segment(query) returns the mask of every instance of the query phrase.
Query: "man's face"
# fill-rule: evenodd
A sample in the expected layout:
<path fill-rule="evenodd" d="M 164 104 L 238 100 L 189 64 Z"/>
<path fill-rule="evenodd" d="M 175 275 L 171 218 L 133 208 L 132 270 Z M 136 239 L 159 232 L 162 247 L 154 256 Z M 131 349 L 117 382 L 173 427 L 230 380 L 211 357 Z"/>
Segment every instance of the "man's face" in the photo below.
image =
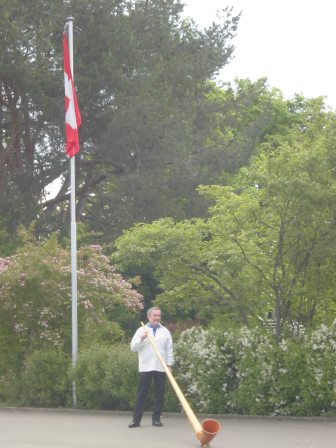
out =
<path fill-rule="evenodd" d="M 161 320 L 161 311 L 159 310 L 153 310 L 149 316 L 148 319 L 150 323 L 153 327 L 157 327 Z"/>

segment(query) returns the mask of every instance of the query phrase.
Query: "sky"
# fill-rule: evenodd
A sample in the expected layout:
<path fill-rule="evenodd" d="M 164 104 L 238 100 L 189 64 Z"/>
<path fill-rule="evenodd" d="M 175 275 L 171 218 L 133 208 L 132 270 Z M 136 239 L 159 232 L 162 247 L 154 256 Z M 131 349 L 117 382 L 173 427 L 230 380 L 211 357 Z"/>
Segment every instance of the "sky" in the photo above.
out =
<path fill-rule="evenodd" d="M 219 79 L 225 81 L 233 81 L 235 77 L 240 78 L 248 78 L 253 81 L 266 76 L 269 86 L 279 88 L 282 92 L 285 98 L 292 98 L 296 92 L 308 98 L 320 96 L 325 96 L 327 105 L 336 110 L 336 0 L 184 0 L 186 14 L 192 17 L 202 27 L 209 25 L 216 17 L 217 10 L 231 5 L 235 13 L 242 12 L 237 34 L 233 42 L 235 49 L 232 61 L 221 71 Z"/>

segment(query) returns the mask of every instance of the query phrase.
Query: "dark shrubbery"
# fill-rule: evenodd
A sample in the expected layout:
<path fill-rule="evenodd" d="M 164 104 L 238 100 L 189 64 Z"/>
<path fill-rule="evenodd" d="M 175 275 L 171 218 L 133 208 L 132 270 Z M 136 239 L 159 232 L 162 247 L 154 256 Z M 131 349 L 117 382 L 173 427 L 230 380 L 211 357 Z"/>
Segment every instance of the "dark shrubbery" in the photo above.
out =
<path fill-rule="evenodd" d="M 194 328 L 183 331 L 175 345 L 177 363 L 174 369 L 174 376 L 193 409 L 199 412 L 262 415 L 290 415 L 309 416 L 335 414 L 336 408 L 336 322 L 329 327 L 322 325 L 311 333 L 282 340 L 280 344 L 276 344 L 273 334 L 257 329 L 242 329 L 237 332 L 225 332 L 221 330 Z M 72 407 L 72 380 L 76 382 L 78 407 L 84 409 L 121 410 L 132 411 L 135 402 L 137 383 L 137 355 L 130 352 L 128 344 L 107 346 L 96 345 L 80 353 L 75 370 L 71 368 L 71 360 L 58 350 L 32 352 L 26 359 L 21 373 L 8 372 L 0 376 L 0 401 L 12 405 L 47 407 Z M 171 386 L 167 384 L 165 412 L 179 412 L 180 405 Z M 147 410 L 151 410 L 152 392 L 147 403 Z"/>
<path fill-rule="evenodd" d="M 84 352 L 79 356 L 75 372 L 75 376 L 77 391 L 77 395 L 79 406 L 86 409 L 125 410 L 130 409 L 134 400 L 136 391 L 137 367 L 137 359 L 127 346 L 96 346 Z"/>
<path fill-rule="evenodd" d="M 14 405 L 38 407 L 66 407 L 69 403 L 69 399 L 71 396 L 71 384 L 69 376 L 69 370 L 71 366 L 71 360 L 60 351 L 54 350 L 45 351 L 41 350 L 32 352 L 25 360 L 24 367 L 21 373 L 12 375 L 9 371 L 7 375 L 2 377 L 2 381 L 0 387 L 0 393 L 3 401 L 9 404 Z"/>

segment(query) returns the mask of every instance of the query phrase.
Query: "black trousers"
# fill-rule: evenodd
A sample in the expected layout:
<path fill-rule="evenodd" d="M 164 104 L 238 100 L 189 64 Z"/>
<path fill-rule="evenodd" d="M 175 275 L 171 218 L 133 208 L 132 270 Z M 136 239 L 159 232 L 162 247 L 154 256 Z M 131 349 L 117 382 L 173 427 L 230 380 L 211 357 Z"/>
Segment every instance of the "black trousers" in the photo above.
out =
<path fill-rule="evenodd" d="M 166 378 L 166 373 L 157 371 L 151 371 L 147 372 L 139 372 L 138 388 L 136 402 L 133 414 L 133 422 L 140 423 L 143 413 L 151 383 L 153 378 L 154 382 L 155 396 L 153 411 L 152 416 L 152 420 L 158 421 L 160 419 L 164 401 L 165 386 Z"/>

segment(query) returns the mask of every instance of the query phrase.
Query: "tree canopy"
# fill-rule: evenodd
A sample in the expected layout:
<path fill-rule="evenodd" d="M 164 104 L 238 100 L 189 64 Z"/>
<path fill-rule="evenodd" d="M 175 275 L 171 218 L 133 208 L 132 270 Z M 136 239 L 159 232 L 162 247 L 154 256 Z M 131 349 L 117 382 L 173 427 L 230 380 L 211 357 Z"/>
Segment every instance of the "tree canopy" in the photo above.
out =
<path fill-rule="evenodd" d="M 19 224 L 27 224 L 37 218 L 39 232 L 47 234 L 54 229 L 64 228 L 68 215 L 68 166 L 64 152 L 63 79 L 61 37 L 65 16 L 75 16 L 75 76 L 83 122 L 80 132 L 81 150 L 77 165 L 77 218 L 98 232 L 119 234 L 122 228 L 141 219 L 159 217 L 152 210 L 172 210 L 180 199 L 172 186 L 177 172 L 182 172 L 195 145 L 195 116 L 200 103 L 204 101 L 207 80 L 211 79 L 229 60 L 233 50 L 232 39 L 235 34 L 239 17 L 233 17 L 230 9 L 224 10 L 220 21 L 201 31 L 192 20 L 182 17 L 183 6 L 180 1 L 146 0 L 127 1 L 123 0 L 86 2 L 81 0 L 47 2 L 40 0 L 31 5 L 2 0 L 1 8 L 3 12 L 0 24 L 1 42 L 1 155 L 0 163 L 1 183 L 1 215 L 7 230 L 14 231 Z M 57 178 L 60 186 L 56 197 L 48 200 L 47 194 L 50 184 Z"/>
<path fill-rule="evenodd" d="M 274 133 L 261 145 L 258 155 L 253 157 L 249 166 L 241 169 L 230 185 L 212 185 L 200 187 L 200 193 L 210 200 L 209 217 L 177 222 L 167 219 L 137 226 L 124 233 L 116 242 L 115 260 L 121 269 L 132 268 L 133 274 L 148 270 L 149 264 L 161 291 L 156 300 L 173 319 L 224 320 L 246 325 L 260 321 L 265 325 L 269 312 L 275 320 L 278 341 L 285 331 L 318 322 L 331 322 L 335 307 L 333 274 L 335 229 L 334 208 L 336 189 L 334 166 L 334 143 L 335 115 L 321 110 L 321 100 L 304 100 L 299 97 L 288 104 L 288 119 L 287 132 Z"/>

